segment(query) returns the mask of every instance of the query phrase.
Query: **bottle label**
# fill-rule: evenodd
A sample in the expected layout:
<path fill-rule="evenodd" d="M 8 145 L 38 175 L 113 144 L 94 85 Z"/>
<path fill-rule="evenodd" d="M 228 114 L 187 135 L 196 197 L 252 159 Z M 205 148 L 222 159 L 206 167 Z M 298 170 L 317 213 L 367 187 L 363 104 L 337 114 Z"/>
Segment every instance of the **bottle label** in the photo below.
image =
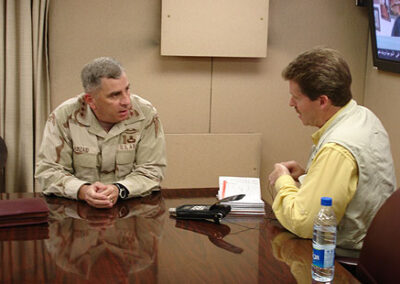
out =
<path fill-rule="evenodd" d="M 314 265 L 321 268 L 328 268 L 334 266 L 335 246 L 326 246 L 323 248 L 319 248 L 315 246 L 313 246 L 313 265 Z"/>

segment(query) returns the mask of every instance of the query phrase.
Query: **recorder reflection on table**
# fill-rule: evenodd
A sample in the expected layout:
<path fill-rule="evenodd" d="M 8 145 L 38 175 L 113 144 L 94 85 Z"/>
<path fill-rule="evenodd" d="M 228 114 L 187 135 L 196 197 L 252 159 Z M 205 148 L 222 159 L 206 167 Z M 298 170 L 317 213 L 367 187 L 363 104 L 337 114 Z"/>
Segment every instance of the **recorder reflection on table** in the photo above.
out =
<path fill-rule="evenodd" d="M 229 205 L 225 205 L 219 204 L 223 202 L 234 201 L 242 199 L 246 194 L 239 194 L 222 199 L 211 205 L 197 204 L 187 204 L 174 208 L 170 208 L 169 211 L 170 215 L 178 219 L 204 220 L 212 220 L 216 223 L 218 223 L 230 212 L 231 208 Z"/>
<path fill-rule="evenodd" d="M 216 246 L 224 249 L 233 253 L 239 254 L 243 252 L 243 249 L 235 246 L 222 239 L 229 234 L 231 230 L 230 227 L 224 224 L 217 224 L 213 222 L 208 221 L 198 222 L 194 220 L 176 220 L 176 227 L 198 233 L 208 236 L 209 240 Z"/>

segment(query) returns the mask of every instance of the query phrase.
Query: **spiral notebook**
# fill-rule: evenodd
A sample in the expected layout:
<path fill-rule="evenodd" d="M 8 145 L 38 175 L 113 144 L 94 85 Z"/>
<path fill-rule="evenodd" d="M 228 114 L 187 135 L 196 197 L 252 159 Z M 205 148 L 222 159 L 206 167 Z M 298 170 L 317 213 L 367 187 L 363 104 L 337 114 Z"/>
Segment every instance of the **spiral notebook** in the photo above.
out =
<path fill-rule="evenodd" d="M 264 202 L 261 197 L 261 193 L 260 182 L 259 178 L 243 177 L 236 177 L 221 176 L 219 179 L 219 189 L 217 197 L 219 200 L 231 196 L 241 194 L 246 194 L 241 200 L 227 202 L 223 202 L 220 204 L 231 205 L 231 212 L 228 214 L 237 215 L 265 215 Z"/>

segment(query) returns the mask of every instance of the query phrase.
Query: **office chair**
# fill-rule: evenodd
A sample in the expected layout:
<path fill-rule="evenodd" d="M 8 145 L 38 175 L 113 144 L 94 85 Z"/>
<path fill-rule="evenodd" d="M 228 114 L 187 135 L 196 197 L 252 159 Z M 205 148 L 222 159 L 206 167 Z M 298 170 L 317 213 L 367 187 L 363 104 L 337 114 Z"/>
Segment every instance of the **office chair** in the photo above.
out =
<path fill-rule="evenodd" d="M 0 137 L 0 192 L 5 192 L 5 169 L 7 158 L 7 148 L 5 143 L 2 137 Z"/>
<path fill-rule="evenodd" d="M 367 232 L 360 255 L 359 259 L 342 258 L 338 256 L 337 261 L 343 264 L 347 269 L 350 265 L 350 270 L 353 270 L 355 265 L 355 276 L 363 283 L 398 283 L 400 274 L 400 187 L 386 200 L 375 216 Z"/>

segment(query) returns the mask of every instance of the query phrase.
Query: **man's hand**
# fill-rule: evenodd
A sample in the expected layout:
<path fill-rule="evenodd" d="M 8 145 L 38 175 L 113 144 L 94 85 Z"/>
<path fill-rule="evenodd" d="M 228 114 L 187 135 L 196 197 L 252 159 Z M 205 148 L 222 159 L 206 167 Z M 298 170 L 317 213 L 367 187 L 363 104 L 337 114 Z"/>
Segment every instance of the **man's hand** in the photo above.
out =
<path fill-rule="evenodd" d="M 78 198 L 86 201 L 90 205 L 97 208 L 110 208 L 117 202 L 118 196 L 118 188 L 114 185 L 106 185 L 99 182 L 95 182 L 94 184 L 88 185 L 82 185 L 78 193 Z"/>
<path fill-rule="evenodd" d="M 300 166 L 300 164 L 295 161 L 288 161 L 280 163 L 281 164 L 287 168 L 289 170 L 290 174 L 294 180 L 298 181 L 299 176 L 305 174 L 305 170 Z"/>
<path fill-rule="evenodd" d="M 117 202 L 119 195 L 119 190 L 117 186 L 113 184 L 109 184 L 104 186 L 102 190 L 98 191 L 103 194 L 104 194 L 112 201 L 112 205 L 113 205 Z"/>
<path fill-rule="evenodd" d="M 276 181 L 280 176 L 285 175 L 290 175 L 290 172 L 288 168 L 281 163 L 278 163 L 274 165 L 274 169 L 269 176 L 269 181 L 271 185 L 274 185 Z"/>

